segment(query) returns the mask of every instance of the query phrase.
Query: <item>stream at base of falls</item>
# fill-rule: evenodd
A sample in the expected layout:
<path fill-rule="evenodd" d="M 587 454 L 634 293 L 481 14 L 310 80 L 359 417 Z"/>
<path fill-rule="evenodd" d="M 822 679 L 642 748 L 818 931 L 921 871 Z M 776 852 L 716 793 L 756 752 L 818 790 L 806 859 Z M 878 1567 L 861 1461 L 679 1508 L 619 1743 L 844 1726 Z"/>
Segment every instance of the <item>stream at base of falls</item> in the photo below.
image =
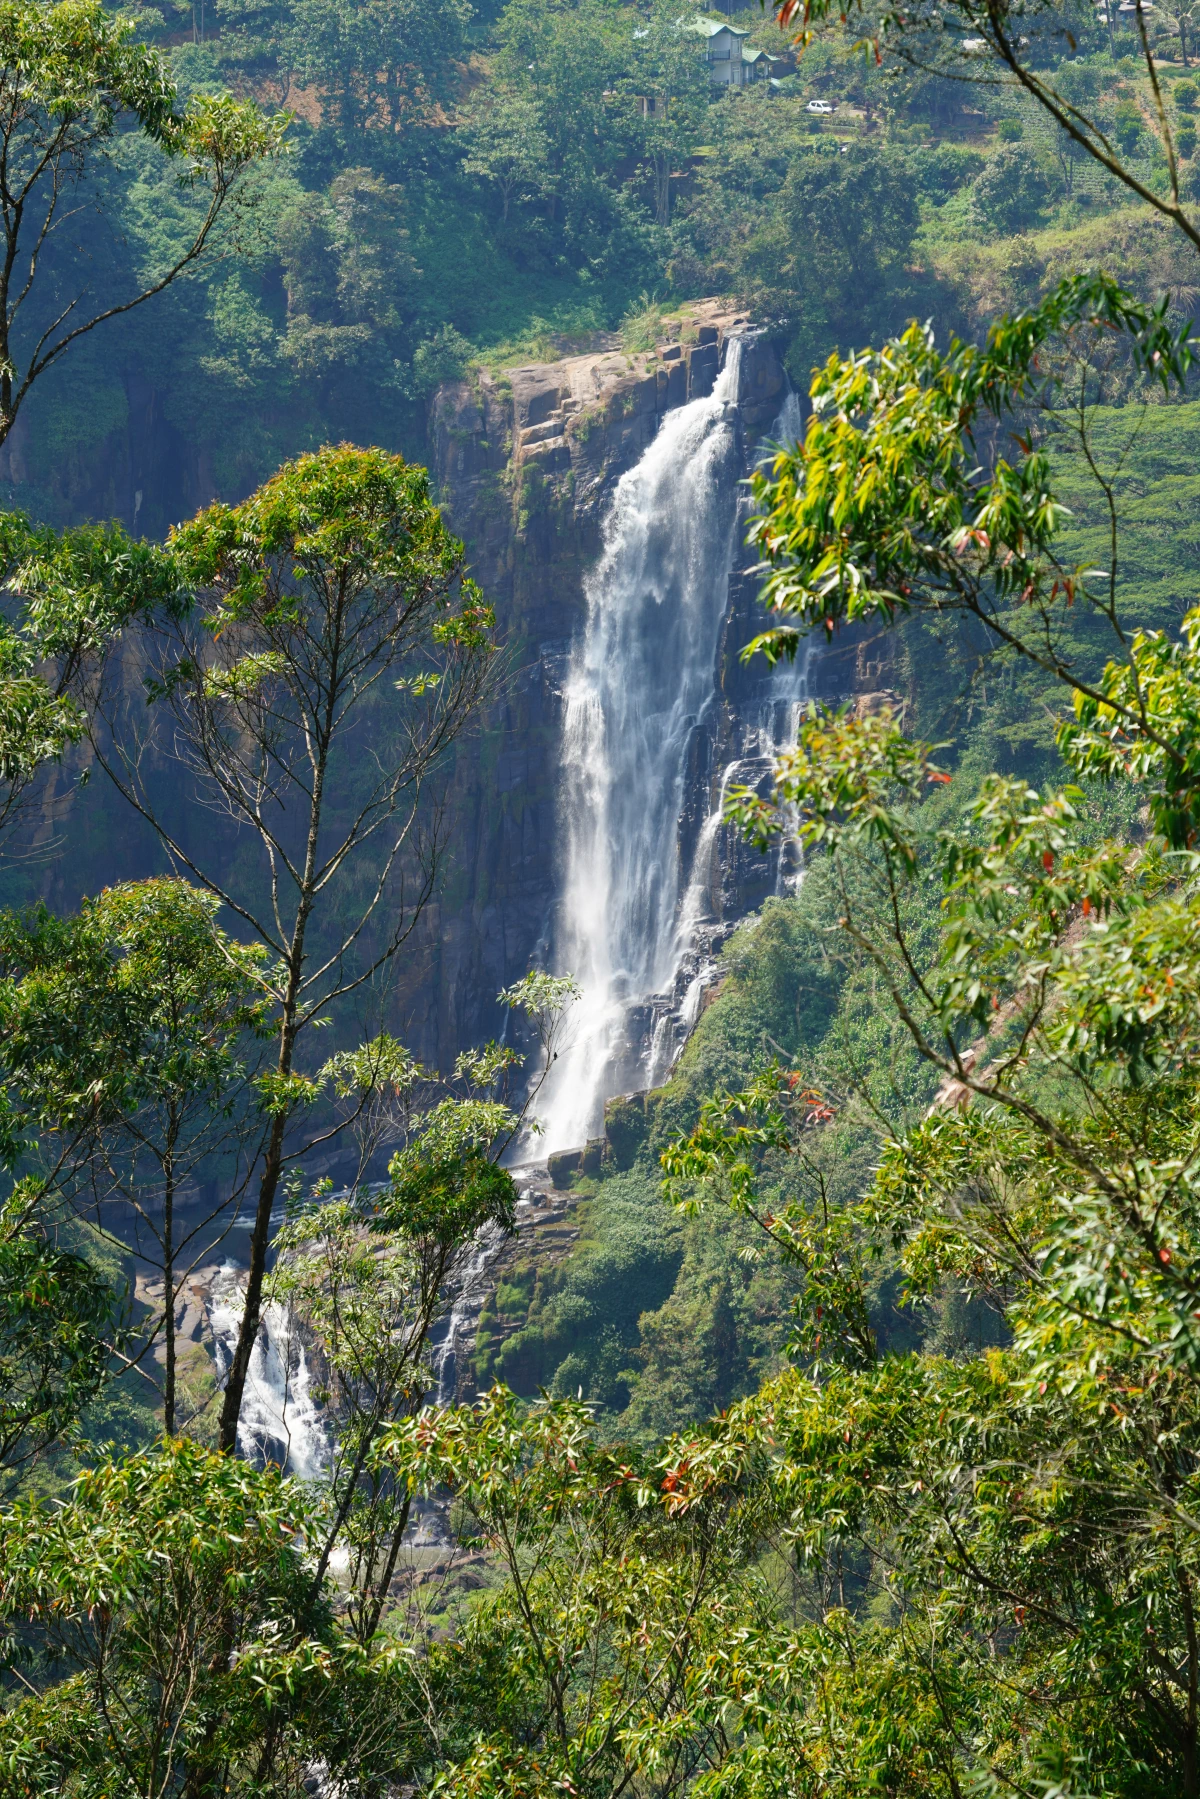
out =
<path fill-rule="evenodd" d="M 301 1479 L 315 1481 L 327 1479 L 333 1457 L 329 1425 L 317 1395 L 312 1355 L 286 1306 L 270 1301 L 263 1305 L 259 1330 L 251 1355 L 238 1430 L 238 1452 L 255 1466 L 273 1465 Z M 435 1384 L 430 1400 L 440 1405 L 453 1404 L 459 1395 L 462 1357 L 473 1347 L 478 1317 L 490 1287 L 491 1270 L 508 1239 L 500 1227 L 486 1223 L 465 1250 L 447 1293 L 447 1308 L 432 1330 L 428 1351 Z M 245 1270 L 230 1259 L 211 1271 L 207 1307 L 218 1385 L 223 1384 L 232 1361 L 243 1310 Z M 520 1187 L 525 1170 L 512 1171 Z"/>

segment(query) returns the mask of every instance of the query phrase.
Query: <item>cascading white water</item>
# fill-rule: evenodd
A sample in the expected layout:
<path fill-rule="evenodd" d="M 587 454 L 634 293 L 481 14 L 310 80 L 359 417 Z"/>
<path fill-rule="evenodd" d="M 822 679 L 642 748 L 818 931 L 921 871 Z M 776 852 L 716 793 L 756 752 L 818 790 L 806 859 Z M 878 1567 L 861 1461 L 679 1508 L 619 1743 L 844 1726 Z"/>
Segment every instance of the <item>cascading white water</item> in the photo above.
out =
<path fill-rule="evenodd" d="M 329 1439 L 314 1393 L 306 1348 L 295 1332 L 288 1308 L 270 1302 L 264 1306 L 249 1365 L 238 1427 L 238 1446 L 244 1458 L 261 1466 L 269 1462 L 302 1479 L 317 1480 L 326 1476 L 330 1457 Z M 231 1364 L 244 1304 L 241 1269 L 227 1262 L 214 1282 L 210 1317 L 221 1380 Z"/>
<path fill-rule="evenodd" d="M 671 989 L 656 1001 L 653 1032 L 645 1066 L 646 1086 L 653 1087 L 667 1079 L 700 1015 L 704 992 L 718 982 L 726 967 L 712 946 L 721 933 L 712 920 L 713 889 L 722 871 L 713 864 L 719 853 L 727 799 L 734 787 L 757 787 L 771 776 L 778 755 L 796 742 L 801 715 L 807 700 L 811 647 L 805 644 L 795 662 L 777 668 L 753 714 L 741 725 L 739 753 L 722 768 L 713 805 L 698 836 L 679 917 L 675 978 Z M 785 811 L 783 829 L 776 851 L 775 895 L 794 893 L 804 875 L 801 851 L 792 820 Z"/>
<path fill-rule="evenodd" d="M 810 673 L 814 646 L 811 638 L 802 642 L 793 661 L 776 666 L 766 697 L 767 716 L 761 721 L 759 738 L 772 770 L 780 752 L 796 744 L 802 712 L 810 699 Z M 784 808 L 782 833 L 776 862 L 776 895 L 795 890 L 803 874 L 801 847 L 795 831 L 796 822 L 794 809 Z M 772 441 L 760 457 L 759 466 L 764 468 L 773 458 L 777 446 L 794 447 L 803 436 L 803 411 L 798 393 L 789 388 L 772 436 Z"/>
<path fill-rule="evenodd" d="M 580 1144 L 599 1127 L 609 1074 L 620 1061 L 627 1007 L 673 978 L 681 885 L 678 832 L 689 736 L 714 698 L 715 663 L 736 540 L 739 445 L 736 413 L 742 344 L 732 338 L 713 394 L 668 414 L 639 464 L 622 475 L 606 522 L 603 556 L 586 583 L 587 623 L 570 670 L 565 697 L 562 816 L 566 832 L 565 880 L 555 948 L 556 965 L 573 973 L 582 988 L 569 1044 L 560 1054 L 540 1098 L 547 1150 Z"/>
<path fill-rule="evenodd" d="M 473 1345 L 479 1317 L 488 1291 L 490 1269 L 507 1241 L 503 1231 L 494 1223 L 485 1223 L 468 1246 L 466 1257 L 453 1282 L 454 1297 L 444 1323 L 437 1326 L 431 1346 L 431 1359 L 437 1384 L 434 1399 L 442 1407 L 454 1403 L 459 1385 L 459 1359 L 465 1349 Z"/>
<path fill-rule="evenodd" d="M 677 1007 L 655 1001 L 651 1042 L 634 1070 L 625 1033 L 632 1008 L 686 980 L 708 905 L 725 798 L 735 782 L 760 779 L 777 753 L 793 741 L 807 690 L 807 657 L 776 671 L 742 732 L 740 753 L 722 772 L 716 797 L 686 869 L 680 867 L 678 831 L 690 735 L 717 700 L 717 652 L 740 529 L 738 498 L 739 446 L 736 417 L 742 344 L 734 338 L 713 394 L 668 415 L 642 460 L 622 477 L 606 522 L 604 553 L 586 585 L 587 623 L 572 662 L 565 695 L 563 797 L 566 873 L 555 947 L 555 967 L 574 973 L 582 988 L 570 1042 L 549 1074 L 541 1099 L 545 1151 L 580 1145 L 602 1125 L 604 1099 L 624 1080 L 650 1086 L 665 1077 L 696 1017 L 713 964 L 702 957 Z M 789 391 L 761 459 L 800 437 L 803 417 L 799 397 Z M 777 892 L 793 880 L 794 845 L 785 842 L 778 859 Z"/>

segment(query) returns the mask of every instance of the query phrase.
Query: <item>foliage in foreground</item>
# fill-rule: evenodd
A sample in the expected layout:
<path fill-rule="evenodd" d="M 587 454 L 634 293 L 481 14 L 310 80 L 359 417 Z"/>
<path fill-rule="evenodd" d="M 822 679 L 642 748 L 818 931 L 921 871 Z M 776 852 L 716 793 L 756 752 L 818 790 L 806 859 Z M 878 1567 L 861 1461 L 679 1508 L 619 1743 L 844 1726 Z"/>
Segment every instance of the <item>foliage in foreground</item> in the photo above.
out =
<path fill-rule="evenodd" d="M 983 349 L 940 352 L 916 328 L 882 354 L 831 362 L 816 384 L 807 439 L 760 482 L 760 541 L 776 622 L 760 646 L 787 654 L 799 632 L 878 614 L 964 615 L 1074 698 L 1057 740 L 1070 770 L 1089 782 L 1132 783 L 1143 806 L 1136 829 L 1115 839 L 1097 831 L 1079 786 L 1041 790 L 992 774 L 957 818 L 933 812 L 924 797 L 953 776 L 887 709 L 864 717 L 813 712 L 778 769 L 776 802 L 796 808 L 805 840 L 823 850 L 840 896 L 841 927 L 877 977 L 940 1086 L 928 1115 L 884 1145 L 875 1178 L 857 1205 L 827 1221 L 813 1194 L 772 1212 L 759 1187 L 768 1153 L 804 1156 L 813 1110 L 801 1116 L 779 1076 L 721 1103 L 666 1158 L 672 1181 L 724 1192 L 812 1274 L 797 1337 L 815 1385 L 780 1393 L 772 1430 L 791 1450 L 792 1524 L 806 1553 L 845 1555 L 888 1593 L 869 1654 L 848 1647 L 843 1676 L 889 1665 L 928 1702 L 930 1753 L 948 1792 L 972 1779 L 999 1790 L 1196 1791 L 1196 1318 L 1196 873 L 1191 773 L 1195 734 L 1194 613 L 1177 639 L 1124 618 L 1115 571 L 1069 564 L 1057 550 L 1064 520 L 1043 446 L 1069 428 L 1087 453 L 1098 344 L 1118 334 L 1165 386 L 1187 376 L 1192 345 L 1101 277 L 1070 281 L 1034 313 L 998 324 Z M 862 1306 L 864 1255 L 896 1253 L 914 1306 L 950 1285 L 1004 1323 L 1000 1346 L 960 1364 L 880 1357 Z M 941 936 L 931 959 L 913 931 L 912 894 L 941 892 Z M 1009 417 L 1019 456 L 980 468 L 974 436 Z M 732 808 L 759 839 L 779 826 L 773 805 L 745 792 Z"/>
<path fill-rule="evenodd" d="M 497 1387 L 476 1408 L 426 1408 L 428 1330 L 473 1230 L 511 1223 L 511 1190 L 494 1157 L 515 1116 L 498 1096 L 506 1052 L 464 1058 L 451 1097 L 425 1092 L 382 1194 L 318 1195 L 290 1218 L 274 1289 L 303 1315 L 328 1377 L 335 1476 L 321 1494 L 179 1440 L 94 1467 L 58 1500 L 21 1497 L 0 1516 L 0 1606 L 7 1631 L 0 1792 L 290 1794 L 318 1777 L 347 1793 L 760 1795 L 1189 1794 L 1198 1791 L 1196 1089 L 1200 621 L 1190 613 L 1178 635 L 1124 615 L 1118 572 L 1070 562 L 1048 446 L 1067 418 L 1087 461 L 1099 366 L 1115 342 L 1145 378 L 1181 383 L 1193 355 L 1187 335 L 1104 279 L 1087 277 L 995 329 L 984 347 L 939 349 L 928 330 L 825 368 L 806 442 L 760 478 L 757 535 L 776 617 L 760 648 L 786 655 L 803 632 L 907 615 L 968 623 L 1075 700 L 1058 744 L 1076 780 L 1129 792 L 1129 830 L 1105 834 L 1081 792 L 994 773 L 959 809 L 946 750 L 907 735 L 897 711 L 810 715 L 778 771 L 776 799 L 735 795 L 733 817 L 759 838 L 797 819 L 859 966 L 888 997 L 937 1093 L 916 1121 L 881 1114 L 876 1172 L 850 1198 L 828 1180 L 827 1133 L 848 1099 L 870 1114 L 869 1082 L 826 1091 L 816 1070 L 775 1068 L 709 1104 L 664 1156 L 671 1198 L 698 1215 L 720 1202 L 785 1265 L 796 1299 L 790 1368 L 711 1422 L 647 1453 L 601 1442 L 587 1408 L 563 1398 L 526 1407 Z M 110 533 L 55 543 L 13 526 L 30 607 L 18 631 L 62 627 L 51 654 L 70 672 L 9 771 L 14 782 L 100 715 L 57 708 L 92 677 L 116 628 L 159 631 L 150 700 L 220 766 L 219 794 L 241 808 L 264 762 L 305 735 L 305 674 L 331 666 L 321 635 L 340 615 L 321 582 L 366 601 L 366 680 L 399 664 L 389 603 L 431 573 L 432 644 L 484 661 L 488 617 L 443 608 L 459 565 L 409 472 L 379 454 L 306 458 L 242 508 L 216 508 L 177 536 L 184 587 Z M 185 992 L 180 1032 L 127 978 L 189 918 L 210 974 L 213 909 L 191 889 L 118 889 L 82 921 L 9 920 L 4 1042 L 14 1171 L 31 1123 L 90 1159 L 177 1090 L 223 1092 L 252 990 L 282 1015 L 280 1067 L 249 1110 L 273 1151 L 259 1259 L 285 1160 L 284 1129 L 328 1087 L 362 1125 L 431 1084 L 386 1034 L 314 1072 L 291 1063 L 289 1041 L 329 1000 L 298 931 L 262 912 L 271 962 L 225 957 L 232 985 Z M 65 1433 L 105 1370 L 112 1296 L 54 1241 L 43 1165 L 3 1244 L 3 1447 L 16 1469 Z M 447 1636 L 425 1629 L 415 1580 L 395 1605 L 396 1560 L 415 1498 L 450 1493 L 460 1555 L 490 1581 Z M 880 1267 L 918 1316 L 953 1297 L 980 1322 L 976 1351 L 911 1353 L 879 1327 Z M 448 674 L 422 643 L 400 691 L 436 703 Z M 139 795 L 114 712 L 98 745 Z M 267 864 L 295 868 L 294 839 L 269 826 Z M 417 523 L 393 541 L 398 482 Z M 261 898 L 251 884 L 228 897 L 245 921 Z M 387 774 L 358 823 L 395 797 Z"/>

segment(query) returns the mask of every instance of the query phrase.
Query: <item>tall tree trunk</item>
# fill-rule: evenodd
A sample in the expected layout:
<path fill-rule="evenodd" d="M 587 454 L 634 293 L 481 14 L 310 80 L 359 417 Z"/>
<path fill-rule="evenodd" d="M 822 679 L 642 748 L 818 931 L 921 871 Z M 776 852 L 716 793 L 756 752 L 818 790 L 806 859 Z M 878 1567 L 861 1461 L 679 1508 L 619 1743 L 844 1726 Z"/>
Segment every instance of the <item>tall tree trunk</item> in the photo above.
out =
<path fill-rule="evenodd" d="M 223 1452 L 230 1453 L 236 1448 L 238 1423 L 251 1356 L 261 1316 L 262 1289 L 270 1238 L 270 1221 L 282 1171 L 284 1139 L 287 1117 L 281 1112 L 273 1120 L 261 1177 L 254 1224 L 251 1235 L 249 1268 L 244 1306 L 234 1353 L 225 1388 L 219 1432 L 219 1446 Z"/>
<path fill-rule="evenodd" d="M 165 1364 L 164 1387 L 164 1428 L 166 1435 L 173 1436 L 175 1431 L 176 1389 L 175 1291 L 173 1229 L 174 1181 L 173 1160 L 168 1156 L 165 1173 L 164 1194 L 164 1234 L 163 1241 Z"/>
<path fill-rule="evenodd" d="M 292 1111 L 281 1104 L 281 1108 L 273 1117 L 266 1150 L 251 1241 L 246 1296 L 235 1349 L 226 1385 L 220 1423 L 219 1446 L 225 1454 L 236 1449 L 238 1422 L 251 1356 L 260 1321 L 262 1290 L 271 1235 L 271 1216 L 282 1173 L 286 1129 Z M 335 650 L 322 728 L 317 739 L 303 873 L 300 878 L 295 920 L 287 958 L 288 979 L 283 999 L 277 1072 L 283 1081 L 292 1075 L 297 1035 L 306 935 L 316 893 L 318 847 L 323 807 L 323 789 L 340 691 L 337 654 Z"/>
<path fill-rule="evenodd" d="M 400 1550 L 408 1524 L 411 1506 L 411 1495 L 403 1501 L 399 1522 L 392 1536 L 387 1561 L 370 1597 L 363 1617 L 360 1634 L 362 1643 L 368 1644 L 378 1630 L 396 1567 Z"/>

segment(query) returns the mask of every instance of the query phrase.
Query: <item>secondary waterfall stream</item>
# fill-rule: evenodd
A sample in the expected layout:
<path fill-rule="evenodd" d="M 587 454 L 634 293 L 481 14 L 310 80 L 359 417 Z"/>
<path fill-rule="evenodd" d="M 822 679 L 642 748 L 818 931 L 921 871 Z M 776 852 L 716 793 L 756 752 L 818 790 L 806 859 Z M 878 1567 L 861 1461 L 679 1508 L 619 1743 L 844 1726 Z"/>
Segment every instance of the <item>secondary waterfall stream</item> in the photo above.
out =
<path fill-rule="evenodd" d="M 238 1447 L 244 1458 L 260 1466 L 272 1463 L 303 1479 L 316 1480 L 325 1476 L 331 1454 L 326 1424 L 314 1393 L 307 1351 L 295 1330 L 288 1308 L 270 1301 L 263 1306 L 260 1324 L 251 1354 L 238 1429 Z M 215 1282 L 210 1311 L 219 1380 L 223 1378 L 233 1359 L 244 1302 L 241 1269 L 227 1262 Z"/>
<path fill-rule="evenodd" d="M 607 518 L 603 554 L 586 582 L 587 624 L 571 663 L 564 698 L 562 805 L 565 871 L 553 965 L 574 974 L 582 989 L 568 1042 L 549 1074 L 540 1105 L 547 1151 L 581 1144 L 601 1128 L 604 1100 L 623 1085 L 648 1085 L 667 1071 L 673 1046 L 654 1044 L 635 1070 L 627 1032 L 631 1008 L 673 986 L 695 926 L 695 905 L 720 825 L 719 811 L 707 821 L 688 868 L 680 865 L 679 829 L 691 735 L 718 703 L 717 660 L 739 530 L 739 489 L 743 466 L 737 411 L 743 343 L 732 338 L 713 393 L 668 414 L 640 462 L 621 477 Z M 794 720 L 802 670 L 782 672 L 771 685 L 753 754 L 760 761 L 784 742 L 780 723 Z M 797 434 L 798 403 L 789 395 L 775 435 Z"/>

